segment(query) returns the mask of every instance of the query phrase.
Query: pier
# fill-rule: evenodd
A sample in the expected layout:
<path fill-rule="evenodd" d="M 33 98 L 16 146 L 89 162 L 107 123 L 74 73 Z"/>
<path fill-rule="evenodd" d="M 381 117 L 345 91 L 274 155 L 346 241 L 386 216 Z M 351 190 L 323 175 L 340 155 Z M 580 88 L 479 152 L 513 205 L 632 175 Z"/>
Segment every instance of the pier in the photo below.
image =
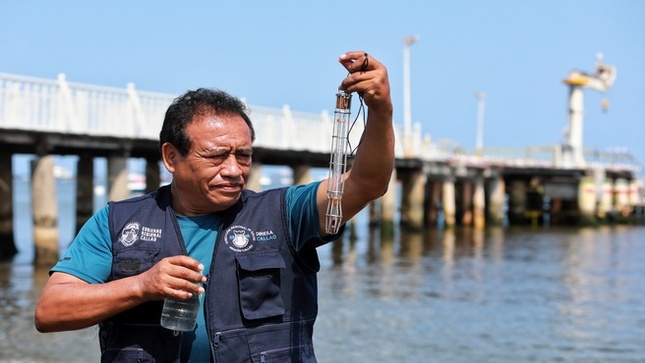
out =
<path fill-rule="evenodd" d="M 519 224 L 589 224 L 615 221 L 643 211 L 643 182 L 638 179 L 639 165 L 627 152 L 604 153 L 582 148 L 581 141 L 515 150 L 483 148 L 471 154 L 434 143 L 422 133 L 420 123 L 404 128 L 395 123 L 396 147 L 396 164 L 388 193 L 370 205 L 370 220 L 386 231 L 393 229 L 396 213 L 401 225 L 412 230 L 438 226 L 450 228 L 461 224 L 483 229 L 486 225 Z M 31 172 L 34 228 L 35 260 L 43 265 L 58 260 L 58 246 L 54 155 L 74 155 L 78 157 L 75 175 L 77 187 L 76 224 L 77 231 L 93 213 L 94 179 L 94 159 L 100 157 L 107 159 L 107 187 L 108 201 L 129 198 L 127 159 L 134 158 L 145 160 L 145 191 L 157 190 L 161 182 L 158 135 L 165 112 L 176 95 L 136 90 L 133 83 L 122 89 L 69 82 L 62 73 L 53 80 L 0 73 L 0 238 L 0 258 L 9 258 L 15 253 L 13 223 L 13 154 L 30 154 L 35 156 Z M 293 184 L 311 182 L 311 168 L 328 168 L 332 112 L 306 113 L 293 111 L 287 106 L 277 109 L 248 105 L 257 136 L 254 146 L 253 167 L 247 188 L 261 190 L 262 167 L 266 165 L 289 166 L 292 170 Z M 358 121 L 349 137 L 351 145 L 357 146 L 364 126 Z M 572 92 L 583 85 L 578 79 L 571 81 Z M 581 117 L 576 108 L 572 105 L 572 118 Z"/>

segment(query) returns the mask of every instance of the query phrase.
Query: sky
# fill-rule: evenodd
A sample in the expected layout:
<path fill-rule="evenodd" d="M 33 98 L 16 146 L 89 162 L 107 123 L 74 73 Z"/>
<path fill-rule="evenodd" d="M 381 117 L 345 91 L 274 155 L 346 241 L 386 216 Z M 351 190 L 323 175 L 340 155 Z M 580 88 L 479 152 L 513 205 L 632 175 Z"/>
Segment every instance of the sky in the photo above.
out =
<path fill-rule="evenodd" d="M 594 73 L 596 55 L 602 52 L 605 62 L 617 68 L 617 80 L 606 94 L 586 89 L 583 145 L 600 150 L 627 150 L 645 165 L 645 0 L 551 0 L 529 1 L 508 0 L 394 1 L 280 0 L 270 1 L 130 1 L 70 1 L 0 0 L 0 72 L 51 79 L 63 72 L 70 82 L 125 88 L 132 81 L 137 89 L 178 95 L 196 87 L 220 88 L 244 99 L 251 105 L 279 108 L 287 103 L 294 111 L 318 113 L 334 107 L 336 89 L 347 73 L 337 61 L 339 55 L 350 50 L 364 50 L 388 67 L 396 124 L 403 125 L 403 38 L 416 34 L 420 38 L 410 49 L 410 92 L 412 121 L 421 123 L 423 135 L 438 143 L 454 144 L 467 151 L 475 151 L 477 132 L 477 92 L 485 93 L 484 148 L 521 148 L 561 144 L 568 121 L 568 87 L 561 82 L 574 69 Z M 611 106 L 604 113 L 600 102 L 606 98 Z"/>

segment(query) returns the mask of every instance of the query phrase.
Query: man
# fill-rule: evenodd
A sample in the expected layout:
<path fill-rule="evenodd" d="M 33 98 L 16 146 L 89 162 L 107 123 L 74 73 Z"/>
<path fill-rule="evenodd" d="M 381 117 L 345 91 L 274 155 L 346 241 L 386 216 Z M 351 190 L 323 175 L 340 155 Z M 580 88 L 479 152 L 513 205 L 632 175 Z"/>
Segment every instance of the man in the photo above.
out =
<path fill-rule="evenodd" d="M 317 313 L 316 272 L 320 269 L 315 247 L 339 238 L 324 231 L 328 180 L 256 193 L 244 189 L 251 166 L 254 129 L 242 102 L 221 91 L 198 89 L 177 98 L 167 111 L 160 135 L 161 154 L 164 165 L 173 176 L 172 183 L 148 195 L 108 204 L 87 222 L 65 255 L 53 269 L 35 310 L 35 326 L 41 332 L 73 330 L 99 324 L 102 361 L 214 362 L 315 362 L 312 339 L 313 326 Z M 385 193 L 393 166 L 394 136 L 392 126 L 392 106 L 386 67 L 366 53 L 354 51 L 341 56 L 338 61 L 350 72 L 338 89 L 361 94 L 368 109 L 367 124 L 350 171 L 346 172 L 342 206 L 343 224 L 367 204 Z M 198 293 L 202 301 L 196 330 L 180 333 L 159 326 L 161 306 L 165 298 L 186 299 Z"/>

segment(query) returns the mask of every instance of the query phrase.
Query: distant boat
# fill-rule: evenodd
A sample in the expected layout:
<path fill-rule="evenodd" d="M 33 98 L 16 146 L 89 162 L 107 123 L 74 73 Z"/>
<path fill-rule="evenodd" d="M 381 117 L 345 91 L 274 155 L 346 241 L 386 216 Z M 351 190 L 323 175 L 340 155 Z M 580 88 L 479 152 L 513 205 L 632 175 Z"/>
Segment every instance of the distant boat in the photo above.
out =
<path fill-rule="evenodd" d="M 68 169 L 62 166 L 55 165 L 53 169 L 53 173 L 55 178 L 61 180 L 69 180 L 73 179 L 74 176 L 72 172 Z"/>
<path fill-rule="evenodd" d="M 101 196 L 105 195 L 106 189 L 104 185 L 95 185 L 94 190 L 94 194 L 100 196 Z"/>

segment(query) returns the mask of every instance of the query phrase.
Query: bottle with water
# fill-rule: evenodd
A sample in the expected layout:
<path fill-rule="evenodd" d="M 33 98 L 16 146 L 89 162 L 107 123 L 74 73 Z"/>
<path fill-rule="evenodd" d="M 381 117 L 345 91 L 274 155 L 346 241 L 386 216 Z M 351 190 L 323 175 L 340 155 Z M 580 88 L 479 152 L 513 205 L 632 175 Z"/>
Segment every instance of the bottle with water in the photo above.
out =
<path fill-rule="evenodd" d="M 189 298 L 184 300 L 180 299 L 170 298 L 165 299 L 162 311 L 160 324 L 165 328 L 178 331 L 192 331 L 195 327 L 198 313 L 200 306 L 200 300 L 199 295 L 194 294 Z"/>

